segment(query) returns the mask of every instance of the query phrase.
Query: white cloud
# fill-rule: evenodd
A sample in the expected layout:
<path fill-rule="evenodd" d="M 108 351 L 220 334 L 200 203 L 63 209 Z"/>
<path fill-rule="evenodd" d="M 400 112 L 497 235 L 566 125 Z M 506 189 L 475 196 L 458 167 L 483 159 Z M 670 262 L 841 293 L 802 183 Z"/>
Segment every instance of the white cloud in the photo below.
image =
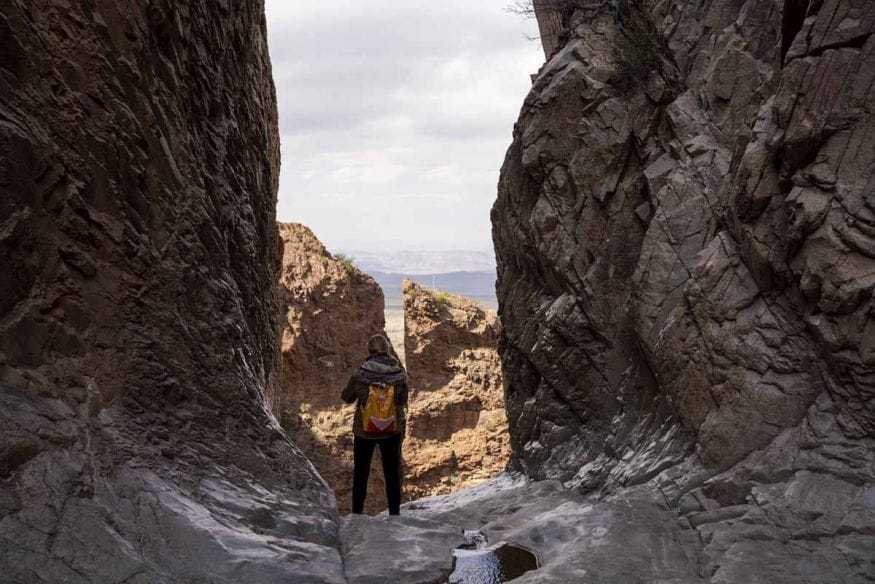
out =
<path fill-rule="evenodd" d="M 309 224 L 331 249 L 355 247 L 374 251 L 394 248 L 491 249 L 489 215 L 499 171 L 520 106 L 530 86 L 529 76 L 544 61 L 539 45 L 524 38 L 535 34 L 535 24 L 503 12 L 508 0 L 318 0 L 266 0 L 268 34 L 279 103 L 283 161 L 277 218 Z"/>

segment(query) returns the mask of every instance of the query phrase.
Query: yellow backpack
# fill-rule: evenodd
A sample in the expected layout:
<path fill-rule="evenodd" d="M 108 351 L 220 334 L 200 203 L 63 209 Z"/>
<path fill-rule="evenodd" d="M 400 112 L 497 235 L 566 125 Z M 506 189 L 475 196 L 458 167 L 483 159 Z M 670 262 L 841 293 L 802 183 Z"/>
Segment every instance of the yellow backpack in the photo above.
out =
<path fill-rule="evenodd" d="M 395 389 L 393 385 L 380 385 L 370 384 L 368 390 L 368 396 L 362 412 L 362 420 L 365 433 L 389 434 L 398 431 L 397 412 L 395 401 Z"/>

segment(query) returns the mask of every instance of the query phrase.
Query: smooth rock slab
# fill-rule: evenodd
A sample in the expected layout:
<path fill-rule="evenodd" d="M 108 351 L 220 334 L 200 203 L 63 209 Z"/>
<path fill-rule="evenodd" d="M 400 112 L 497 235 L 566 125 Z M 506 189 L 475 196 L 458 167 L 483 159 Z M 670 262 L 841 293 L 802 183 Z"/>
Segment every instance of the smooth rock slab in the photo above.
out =
<path fill-rule="evenodd" d="M 446 496 L 417 501 L 405 507 L 406 512 L 484 532 L 490 542 L 504 541 L 522 546 L 536 553 L 541 563 L 539 569 L 528 572 L 514 581 L 520 583 L 591 584 L 692 584 L 706 581 L 699 576 L 696 560 L 696 539 L 693 531 L 682 527 L 660 502 L 658 496 L 646 488 L 629 489 L 620 496 L 604 500 L 591 500 L 563 487 L 559 481 L 522 482 L 505 474 L 473 488 Z"/>
<path fill-rule="evenodd" d="M 349 584 L 436 584 L 445 582 L 453 568 L 452 550 L 465 543 L 462 530 L 454 526 L 429 520 L 404 516 L 380 516 L 350 515 L 341 521 L 341 537 L 345 574 Z"/>

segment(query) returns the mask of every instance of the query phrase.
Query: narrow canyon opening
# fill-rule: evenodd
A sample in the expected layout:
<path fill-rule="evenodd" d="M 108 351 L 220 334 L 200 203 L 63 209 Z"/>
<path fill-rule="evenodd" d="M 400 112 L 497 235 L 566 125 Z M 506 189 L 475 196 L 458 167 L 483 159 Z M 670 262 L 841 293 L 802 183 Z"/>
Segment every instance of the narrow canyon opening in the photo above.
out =
<path fill-rule="evenodd" d="M 365 347 L 371 335 L 384 334 L 409 375 L 409 400 L 402 451 L 403 499 L 407 502 L 472 486 L 503 472 L 509 463 L 510 445 L 498 348 L 500 329 L 495 289 L 496 267 L 489 215 L 497 173 L 528 77 L 541 61 L 537 44 L 504 33 L 522 24 L 497 1 L 480 8 L 434 7 L 433 17 L 449 21 L 464 44 L 428 31 L 427 37 L 447 55 L 430 53 L 406 33 L 385 38 L 382 19 L 367 17 L 360 35 L 378 37 L 363 47 L 355 68 L 348 67 L 347 54 L 358 40 L 326 30 L 328 49 L 297 41 L 287 21 L 309 18 L 343 3 L 329 2 L 322 8 L 267 3 L 267 25 L 273 57 L 282 136 L 289 135 L 279 187 L 278 225 L 284 253 L 279 277 L 282 379 L 270 397 L 270 408 L 281 425 L 334 491 L 341 516 L 351 513 L 354 466 L 353 406 L 341 402 L 340 392 L 367 355 Z M 499 78 L 475 79 L 495 64 L 464 45 L 497 41 L 520 47 L 530 55 L 531 68 L 515 71 L 514 92 Z M 377 449 L 369 472 L 365 514 L 384 512 L 387 505 L 381 457 Z M 319 140 L 321 130 L 334 124 L 324 93 L 338 85 L 347 93 L 329 100 L 349 117 L 347 132 Z M 510 104 L 488 119 L 496 129 L 481 129 L 477 90 L 492 92 Z M 406 50 L 433 60 L 434 73 L 387 66 Z M 336 52 L 342 54 L 334 80 L 316 71 L 320 59 L 333 64 Z M 337 206 L 335 190 L 346 187 L 358 194 Z M 417 9 L 406 6 L 397 10 L 399 18 L 416 19 Z M 438 94 L 419 108 L 417 90 Z M 466 202 L 464 194 L 474 187 L 483 203 Z M 467 19 L 479 17 L 495 32 L 480 30 Z M 299 106 L 312 92 L 321 94 L 313 104 Z M 489 160 L 468 168 L 465 157 Z M 465 176 L 493 173 L 491 182 Z M 436 128 L 447 125 L 448 139 L 441 138 Z M 304 125 L 308 141 L 294 140 Z M 410 144 L 399 150 L 390 140 Z M 416 153 L 417 160 L 408 160 L 407 150 Z M 458 76 L 471 87 L 453 83 Z M 284 110 L 293 121 L 284 126 Z M 307 79 L 314 88 L 299 87 Z M 382 188 L 374 193 L 372 181 Z"/>
<path fill-rule="evenodd" d="M 387 297 L 378 282 L 345 257 L 334 257 L 305 225 L 286 223 L 278 225 L 283 245 L 283 265 L 280 280 L 282 339 L 282 377 L 270 405 L 281 425 L 334 490 L 340 514 L 350 513 L 353 478 L 353 445 L 352 422 L 355 406 L 342 403 L 340 393 L 365 356 L 368 339 L 375 334 L 387 335 L 398 358 L 404 362 L 409 378 L 409 404 L 406 410 L 407 427 L 402 452 L 404 501 L 445 494 L 481 482 L 505 470 L 510 451 L 498 349 L 499 322 L 496 313 L 475 300 L 421 285 L 409 279 L 398 281 L 398 289 L 387 288 L 396 295 Z M 365 513 L 378 513 L 386 509 L 385 488 L 380 457 L 375 455 L 370 475 Z"/>
<path fill-rule="evenodd" d="M 505 26 L 490 37 L 463 32 L 492 30 L 491 0 L 440 2 L 299 2 L 251 0 L 134 1 L 6 0 L 0 4 L 0 376 L 0 584 L 175 584 L 180 582 L 338 584 L 475 582 L 512 578 L 520 584 L 872 584 L 875 572 L 875 17 L 870 0 L 646 0 L 538 0 L 516 2 L 514 12 L 537 16 L 543 51 L 532 68 Z M 352 413 L 338 395 L 372 333 L 391 333 L 411 374 L 410 424 L 405 446 L 407 499 L 398 517 L 347 514 Z M 495 291 L 501 317 L 439 283 L 397 279 L 394 298 L 380 279 L 414 270 L 375 270 L 334 244 L 354 223 L 387 222 L 392 245 L 413 234 L 443 245 L 494 245 Z M 282 215 L 280 148 L 311 149 L 284 159 L 309 190 L 297 209 L 331 206 L 325 222 L 311 229 Z M 295 75 L 306 97 L 292 112 L 277 107 L 277 86 Z M 461 166 L 422 165 L 414 141 L 435 138 L 427 158 L 450 153 Z M 356 131 L 388 140 L 384 150 L 349 139 L 350 149 L 317 155 Z M 524 87 L 510 99 L 489 98 L 489 87 L 522 74 Z M 286 14 L 296 25 L 268 48 L 268 23 Z M 369 51 L 387 39 L 412 47 L 384 60 Z M 369 512 L 382 508 L 381 472 L 373 469 Z M 496 143 L 482 137 L 502 126 L 500 157 L 477 157 Z M 338 87 L 358 74 L 360 93 Z M 400 208 L 385 201 L 414 192 Z M 475 186 L 459 195 L 462 174 Z M 417 204 L 422 219 L 405 223 Z M 401 74 L 403 89 L 386 89 Z M 425 124 L 415 109 L 435 115 Z"/>

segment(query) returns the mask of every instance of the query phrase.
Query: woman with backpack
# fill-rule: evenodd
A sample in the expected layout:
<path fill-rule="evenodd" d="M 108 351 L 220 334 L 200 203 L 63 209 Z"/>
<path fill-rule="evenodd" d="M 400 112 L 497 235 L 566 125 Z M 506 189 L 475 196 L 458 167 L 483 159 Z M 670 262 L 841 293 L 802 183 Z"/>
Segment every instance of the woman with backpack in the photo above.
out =
<path fill-rule="evenodd" d="M 405 428 L 405 411 L 408 399 L 407 375 L 397 359 L 389 354 L 391 346 L 385 336 L 377 334 L 371 337 L 367 343 L 368 357 L 351 377 L 341 396 L 345 403 L 357 403 L 353 423 L 354 445 L 354 475 L 352 497 L 352 512 L 358 514 L 363 512 L 372 457 L 375 448 L 379 447 L 383 466 L 389 515 L 399 515 L 401 498 L 401 449 Z"/>

